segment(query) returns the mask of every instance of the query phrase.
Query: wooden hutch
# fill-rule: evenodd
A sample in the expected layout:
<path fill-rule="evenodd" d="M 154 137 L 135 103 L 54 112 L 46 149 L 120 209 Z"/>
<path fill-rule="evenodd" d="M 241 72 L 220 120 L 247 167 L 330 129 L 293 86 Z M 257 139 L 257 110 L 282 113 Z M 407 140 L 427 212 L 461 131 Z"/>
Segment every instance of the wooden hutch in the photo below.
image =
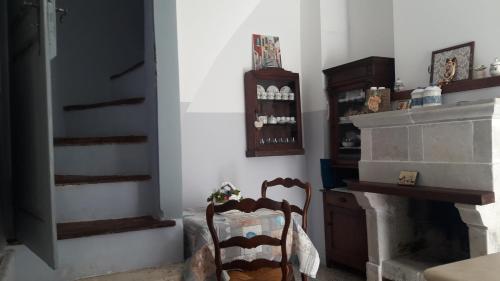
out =
<path fill-rule="evenodd" d="M 384 87 L 392 90 L 394 82 L 394 58 L 369 57 L 363 59 L 324 70 L 326 81 L 329 104 L 330 153 L 332 167 L 337 189 L 331 189 L 323 191 L 325 230 L 325 241 L 327 265 L 340 264 L 359 271 L 365 272 L 368 258 L 366 220 L 365 212 L 358 204 L 353 194 L 345 189 L 345 180 L 358 180 L 358 162 L 361 156 L 360 131 L 350 121 L 348 117 L 362 111 L 365 103 L 365 91 L 371 87 Z"/>

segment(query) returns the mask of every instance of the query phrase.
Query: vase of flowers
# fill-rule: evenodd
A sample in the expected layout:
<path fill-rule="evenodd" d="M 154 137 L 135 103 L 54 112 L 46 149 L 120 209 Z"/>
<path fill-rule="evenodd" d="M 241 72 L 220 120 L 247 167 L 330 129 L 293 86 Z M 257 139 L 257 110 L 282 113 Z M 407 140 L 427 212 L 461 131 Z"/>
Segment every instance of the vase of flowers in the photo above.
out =
<path fill-rule="evenodd" d="M 223 182 L 219 188 L 219 189 L 215 191 L 207 198 L 207 202 L 212 202 L 217 205 L 225 203 L 228 201 L 232 200 L 236 200 L 238 201 L 242 199 L 241 193 L 232 183 L 228 182 Z"/>

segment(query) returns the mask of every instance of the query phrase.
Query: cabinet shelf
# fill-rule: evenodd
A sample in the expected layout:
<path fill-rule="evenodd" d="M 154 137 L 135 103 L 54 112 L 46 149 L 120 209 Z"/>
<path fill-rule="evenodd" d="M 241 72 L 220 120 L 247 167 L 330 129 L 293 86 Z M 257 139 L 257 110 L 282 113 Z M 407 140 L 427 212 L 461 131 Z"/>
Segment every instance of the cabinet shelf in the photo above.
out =
<path fill-rule="evenodd" d="M 249 71 L 245 73 L 244 81 L 245 85 L 245 107 L 246 113 L 247 157 L 256 157 L 286 155 L 295 155 L 304 154 L 302 137 L 301 100 L 299 78 L 299 74 L 295 73 L 279 68 L 268 68 L 266 69 Z M 286 86 L 290 88 L 294 94 L 294 100 L 257 99 L 257 85 L 261 85 L 264 87 L 275 86 L 279 88 Z M 256 115 L 258 116 L 295 117 L 295 123 L 287 123 L 265 124 L 260 128 L 256 128 L 254 123 L 257 119 Z M 273 143 L 263 144 L 262 139 L 266 140 L 271 139 L 294 139 L 294 143 Z"/>
<path fill-rule="evenodd" d="M 339 147 L 340 150 L 361 150 L 361 147 Z"/>
<path fill-rule="evenodd" d="M 257 99 L 258 102 L 267 103 L 295 103 L 295 99 L 293 100 L 280 100 L 272 99 L 274 100 L 266 99 Z"/>
<path fill-rule="evenodd" d="M 297 126 L 297 123 L 285 123 L 281 124 L 277 123 L 278 124 L 271 124 L 267 123 L 262 126 L 267 127 L 282 126 Z"/>
<path fill-rule="evenodd" d="M 449 84 L 442 87 L 442 94 L 447 94 L 451 93 L 468 91 L 487 88 L 496 87 L 500 86 L 500 75 L 495 77 L 490 77 L 479 79 L 474 79 L 454 81 Z M 411 99 L 411 94 L 413 90 L 408 90 L 404 91 L 391 93 L 391 100 L 395 101 L 396 100 L 400 100 Z"/>

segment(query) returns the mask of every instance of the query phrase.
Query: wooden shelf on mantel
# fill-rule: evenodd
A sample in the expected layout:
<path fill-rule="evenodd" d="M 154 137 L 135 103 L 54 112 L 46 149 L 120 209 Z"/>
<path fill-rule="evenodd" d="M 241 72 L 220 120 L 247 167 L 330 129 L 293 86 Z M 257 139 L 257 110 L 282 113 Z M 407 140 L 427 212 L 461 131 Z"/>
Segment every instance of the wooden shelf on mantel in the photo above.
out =
<path fill-rule="evenodd" d="M 447 94 L 457 92 L 469 91 L 474 90 L 480 89 L 500 86 L 500 75 L 495 77 L 490 77 L 479 79 L 475 79 L 454 81 L 451 83 L 442 87 L 442 94 Z M 400 100 L 411 99 L 411 94 L 413 90 L 408 90 L 399 92 L 395 92 L 391 93 L 391 100 L 395 101 L 396 100 Z"/>
<path fill-rule="evenodd" d="M 347 181 L 348 189 L 353 191 L 357 191 L 375 193 L 398 196 L 429 200 L 450 202 L 477 205 L 484 205 L 496 202 L 495 201 L 494 192 L 488 191 L 483 191 L 464 189 L 455 189 L 438 187 L 416 186 L 405 186 L 394 184 L 378 183 L 374 182 L 352 181 Z"/>

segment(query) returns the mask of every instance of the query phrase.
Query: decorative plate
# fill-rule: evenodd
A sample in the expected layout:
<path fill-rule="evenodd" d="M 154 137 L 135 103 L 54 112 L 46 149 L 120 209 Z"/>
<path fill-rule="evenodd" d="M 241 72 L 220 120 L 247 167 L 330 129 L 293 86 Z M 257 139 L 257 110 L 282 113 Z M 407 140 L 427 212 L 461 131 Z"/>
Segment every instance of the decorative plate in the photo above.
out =
<path fill-rule="evenodd" d="M 280 89 L 280 93 L 287 93 L 287 94 L 291 92 L 291 88 L 288 86 L 284 86 Z"/>
<path fill-rule="evenodd" d="M 264 93 L 265 92 L 265 88 L 261 85 L 257 85 L 257 93 Z"/>
<path fill-rule="evenodd" d="M 276 93 L 280 92 L 278 88 L 279 87 L 277 87 L 273 85 L 272 85 L 268 87 L 267 90 L 268 93 Z"/>

